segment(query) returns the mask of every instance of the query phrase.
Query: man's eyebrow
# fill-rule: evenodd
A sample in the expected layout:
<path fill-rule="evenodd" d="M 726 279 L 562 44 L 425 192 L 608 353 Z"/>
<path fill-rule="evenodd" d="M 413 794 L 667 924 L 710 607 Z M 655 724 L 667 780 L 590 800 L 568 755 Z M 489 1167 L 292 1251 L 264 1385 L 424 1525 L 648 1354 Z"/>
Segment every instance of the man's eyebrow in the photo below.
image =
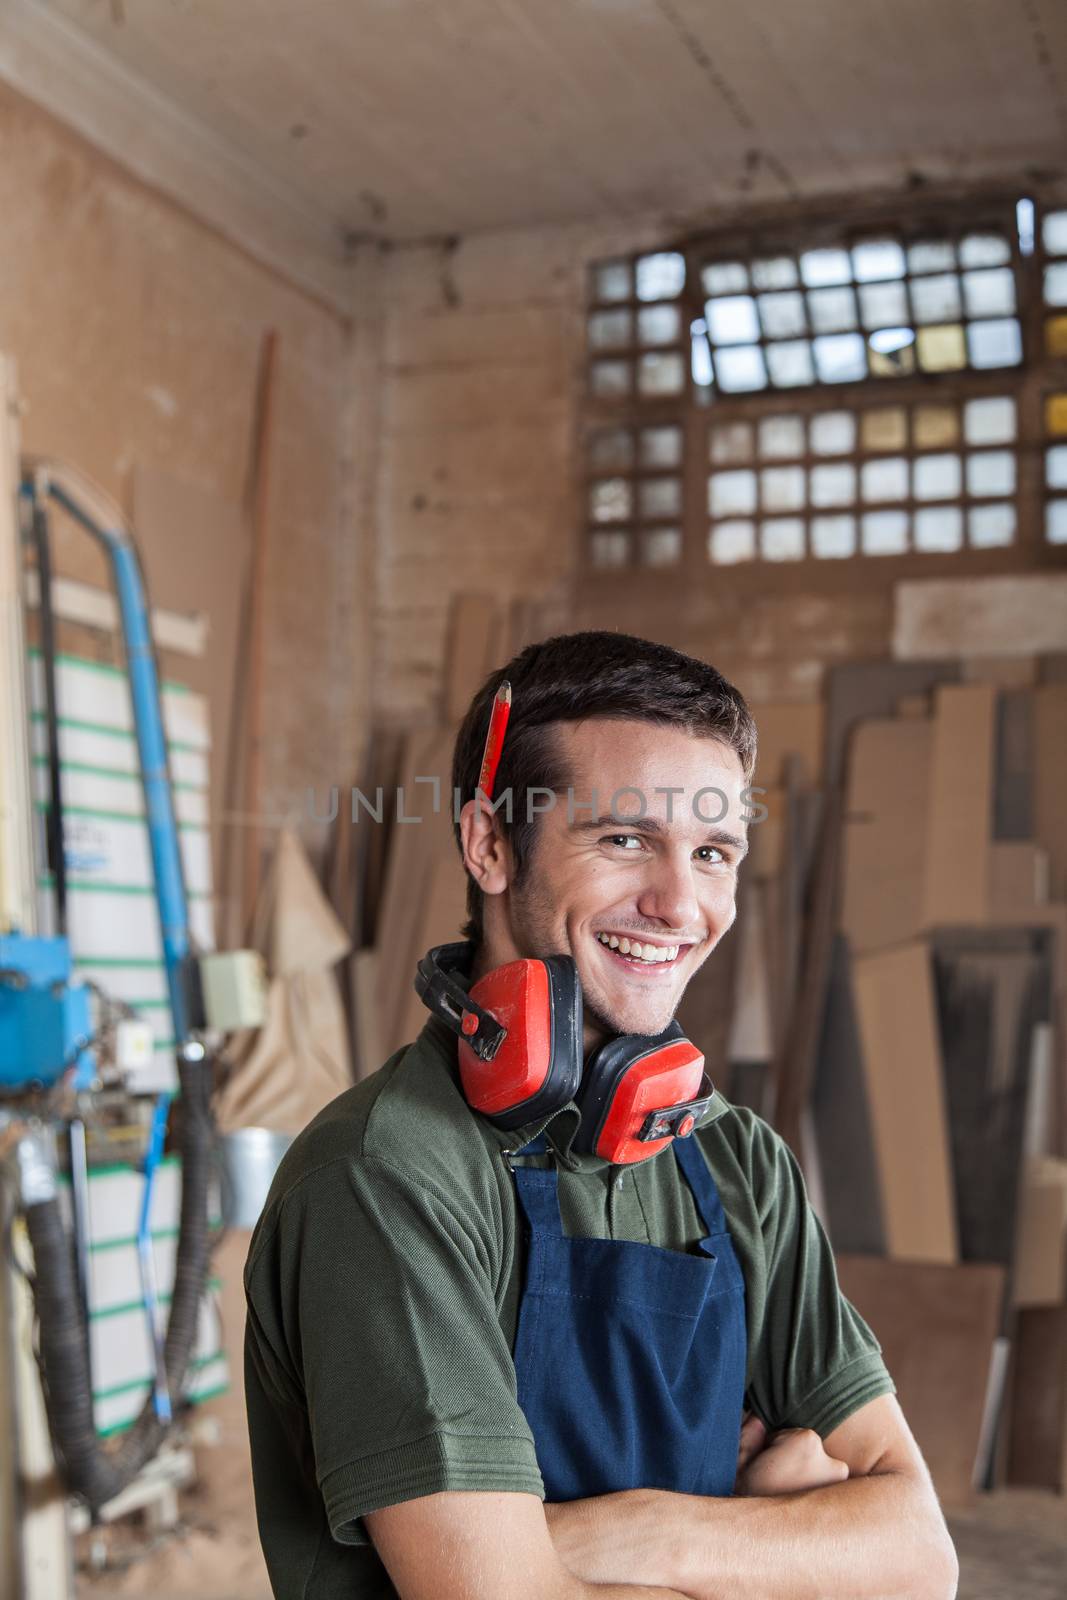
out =
<path fill-rule="evenodd" d="M 606 830 L 617 832 L 643 832 L 655 836 L 664 836 L 668 831 L 667 826 L 657 818 L 617 816 L 609 815 L 582 822 L 574 821 L 569 826 L 570 832 L 583 834 Z M 710 826 L 703 842 L 732 846 L 742 857 L 749 851 L 748 839 L 721 828 Z"/>

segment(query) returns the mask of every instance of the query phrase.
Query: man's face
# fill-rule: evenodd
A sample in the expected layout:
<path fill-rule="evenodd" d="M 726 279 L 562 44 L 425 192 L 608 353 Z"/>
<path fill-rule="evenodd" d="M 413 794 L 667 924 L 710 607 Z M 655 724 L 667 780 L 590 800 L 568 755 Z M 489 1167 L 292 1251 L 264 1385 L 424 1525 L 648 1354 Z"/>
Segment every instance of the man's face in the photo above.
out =
<path fill-rule="evenodd" d="M 565 793 L 542 818 L 524 881 L 486 899 L 484 968 L 522 957 L 569 954 L 576 962 L 583 993 L 586 1051 L 613 1034 L 657 1035 L 671 1023 L 687 984 L 734 921 L 738 867 L 748 844 L 741 793 L 745 782 L 737 753 L 718 741 L 643 722 L 593 719 L 554 728 L 573 777 L 571 814 Z M 629 941 L 629 954 L 617 946 Z"/>

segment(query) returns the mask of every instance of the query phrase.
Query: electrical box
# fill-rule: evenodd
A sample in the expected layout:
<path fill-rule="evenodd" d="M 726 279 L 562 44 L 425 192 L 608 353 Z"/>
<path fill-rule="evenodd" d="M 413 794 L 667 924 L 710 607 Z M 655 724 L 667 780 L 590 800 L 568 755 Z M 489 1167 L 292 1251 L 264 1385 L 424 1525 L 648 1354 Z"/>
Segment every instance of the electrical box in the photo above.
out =
<path fill-rule="evenodd" d="M 51 1085 L 73 1067 L 75 1087 L 86 1088 L 94 1081 L 95 1069 L 91 1050 L 92 1025 L 88 988 L 72 980 L 69 944 L 64 938 L 11 935 L 0 936 L 0 1091 L 17 1092 L 35 1085 Z"/>
<path fill-rule="evenodd" d="M 199 958 L 204 1013 L 207 1027 L 225 1032 L 262 1026 L 266 1015 L 266 974 L 262 956 L 256 950 L 239 950 L 206 954 Z"/>

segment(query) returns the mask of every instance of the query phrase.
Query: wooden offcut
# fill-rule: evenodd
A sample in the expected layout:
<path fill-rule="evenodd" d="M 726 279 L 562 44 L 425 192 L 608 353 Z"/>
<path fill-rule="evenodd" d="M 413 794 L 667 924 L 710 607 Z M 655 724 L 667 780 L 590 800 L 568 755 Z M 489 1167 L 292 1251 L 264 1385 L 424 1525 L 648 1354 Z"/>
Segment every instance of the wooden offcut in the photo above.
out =
<path fill-rule="evenodd" d="M 919 941 L 856 959 L 854 965 L 855 994 L 889 1254 L 896 1259 L 949 1264 L 958 1259 L 957 1232 L 939 1038 L 928 949 Z"/>
<path fill-rule="evenodd" d="M 943 685 L 937 690 L 929 797 L 923 911 L 924 924 L 984 922 L 988 911 L 996 691 L 991 685 Z"/>

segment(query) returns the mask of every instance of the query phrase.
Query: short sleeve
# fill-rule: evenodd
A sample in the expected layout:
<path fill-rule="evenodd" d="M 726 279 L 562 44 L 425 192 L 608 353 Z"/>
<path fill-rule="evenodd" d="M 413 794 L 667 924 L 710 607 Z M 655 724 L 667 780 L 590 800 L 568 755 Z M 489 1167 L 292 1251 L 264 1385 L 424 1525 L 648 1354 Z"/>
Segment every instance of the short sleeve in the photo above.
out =
<path fill-rule="evenodd" d="M 868 1401 L 896 1390 L 873 1332 L 839 1287 L 832 1250 L 825 1232 L 808 1199 L 799 1165 L 785 1142 L 764 1123 L 755 1135 L 764 1145 L 758 1156 L 757 1194 L 766 1263 L 765 1307 L 750 1365 L 749 1402 L 770 1428 L 805 1427 L 825 1437 Z"/>
<path fill-rule="evenodd" d="M 497 1316 L 488 1244 L 425 1181 L 378 1157 L 335 1160 L 305 1177 L 283 1201 L 275 1229 L 265 1238 L 245 1280 L 259 1330 L 283 1347 L 281 1364 L 301 1388 L 309 1422 L 315 1473 L 333 1537 L 344 1544 L 368 1542 L 360 1518 L 371 1510 L 443 1490 L 488 1489 L 543 1493 L 532 1436 L 517 1400 L 514 1365 Z"/>

